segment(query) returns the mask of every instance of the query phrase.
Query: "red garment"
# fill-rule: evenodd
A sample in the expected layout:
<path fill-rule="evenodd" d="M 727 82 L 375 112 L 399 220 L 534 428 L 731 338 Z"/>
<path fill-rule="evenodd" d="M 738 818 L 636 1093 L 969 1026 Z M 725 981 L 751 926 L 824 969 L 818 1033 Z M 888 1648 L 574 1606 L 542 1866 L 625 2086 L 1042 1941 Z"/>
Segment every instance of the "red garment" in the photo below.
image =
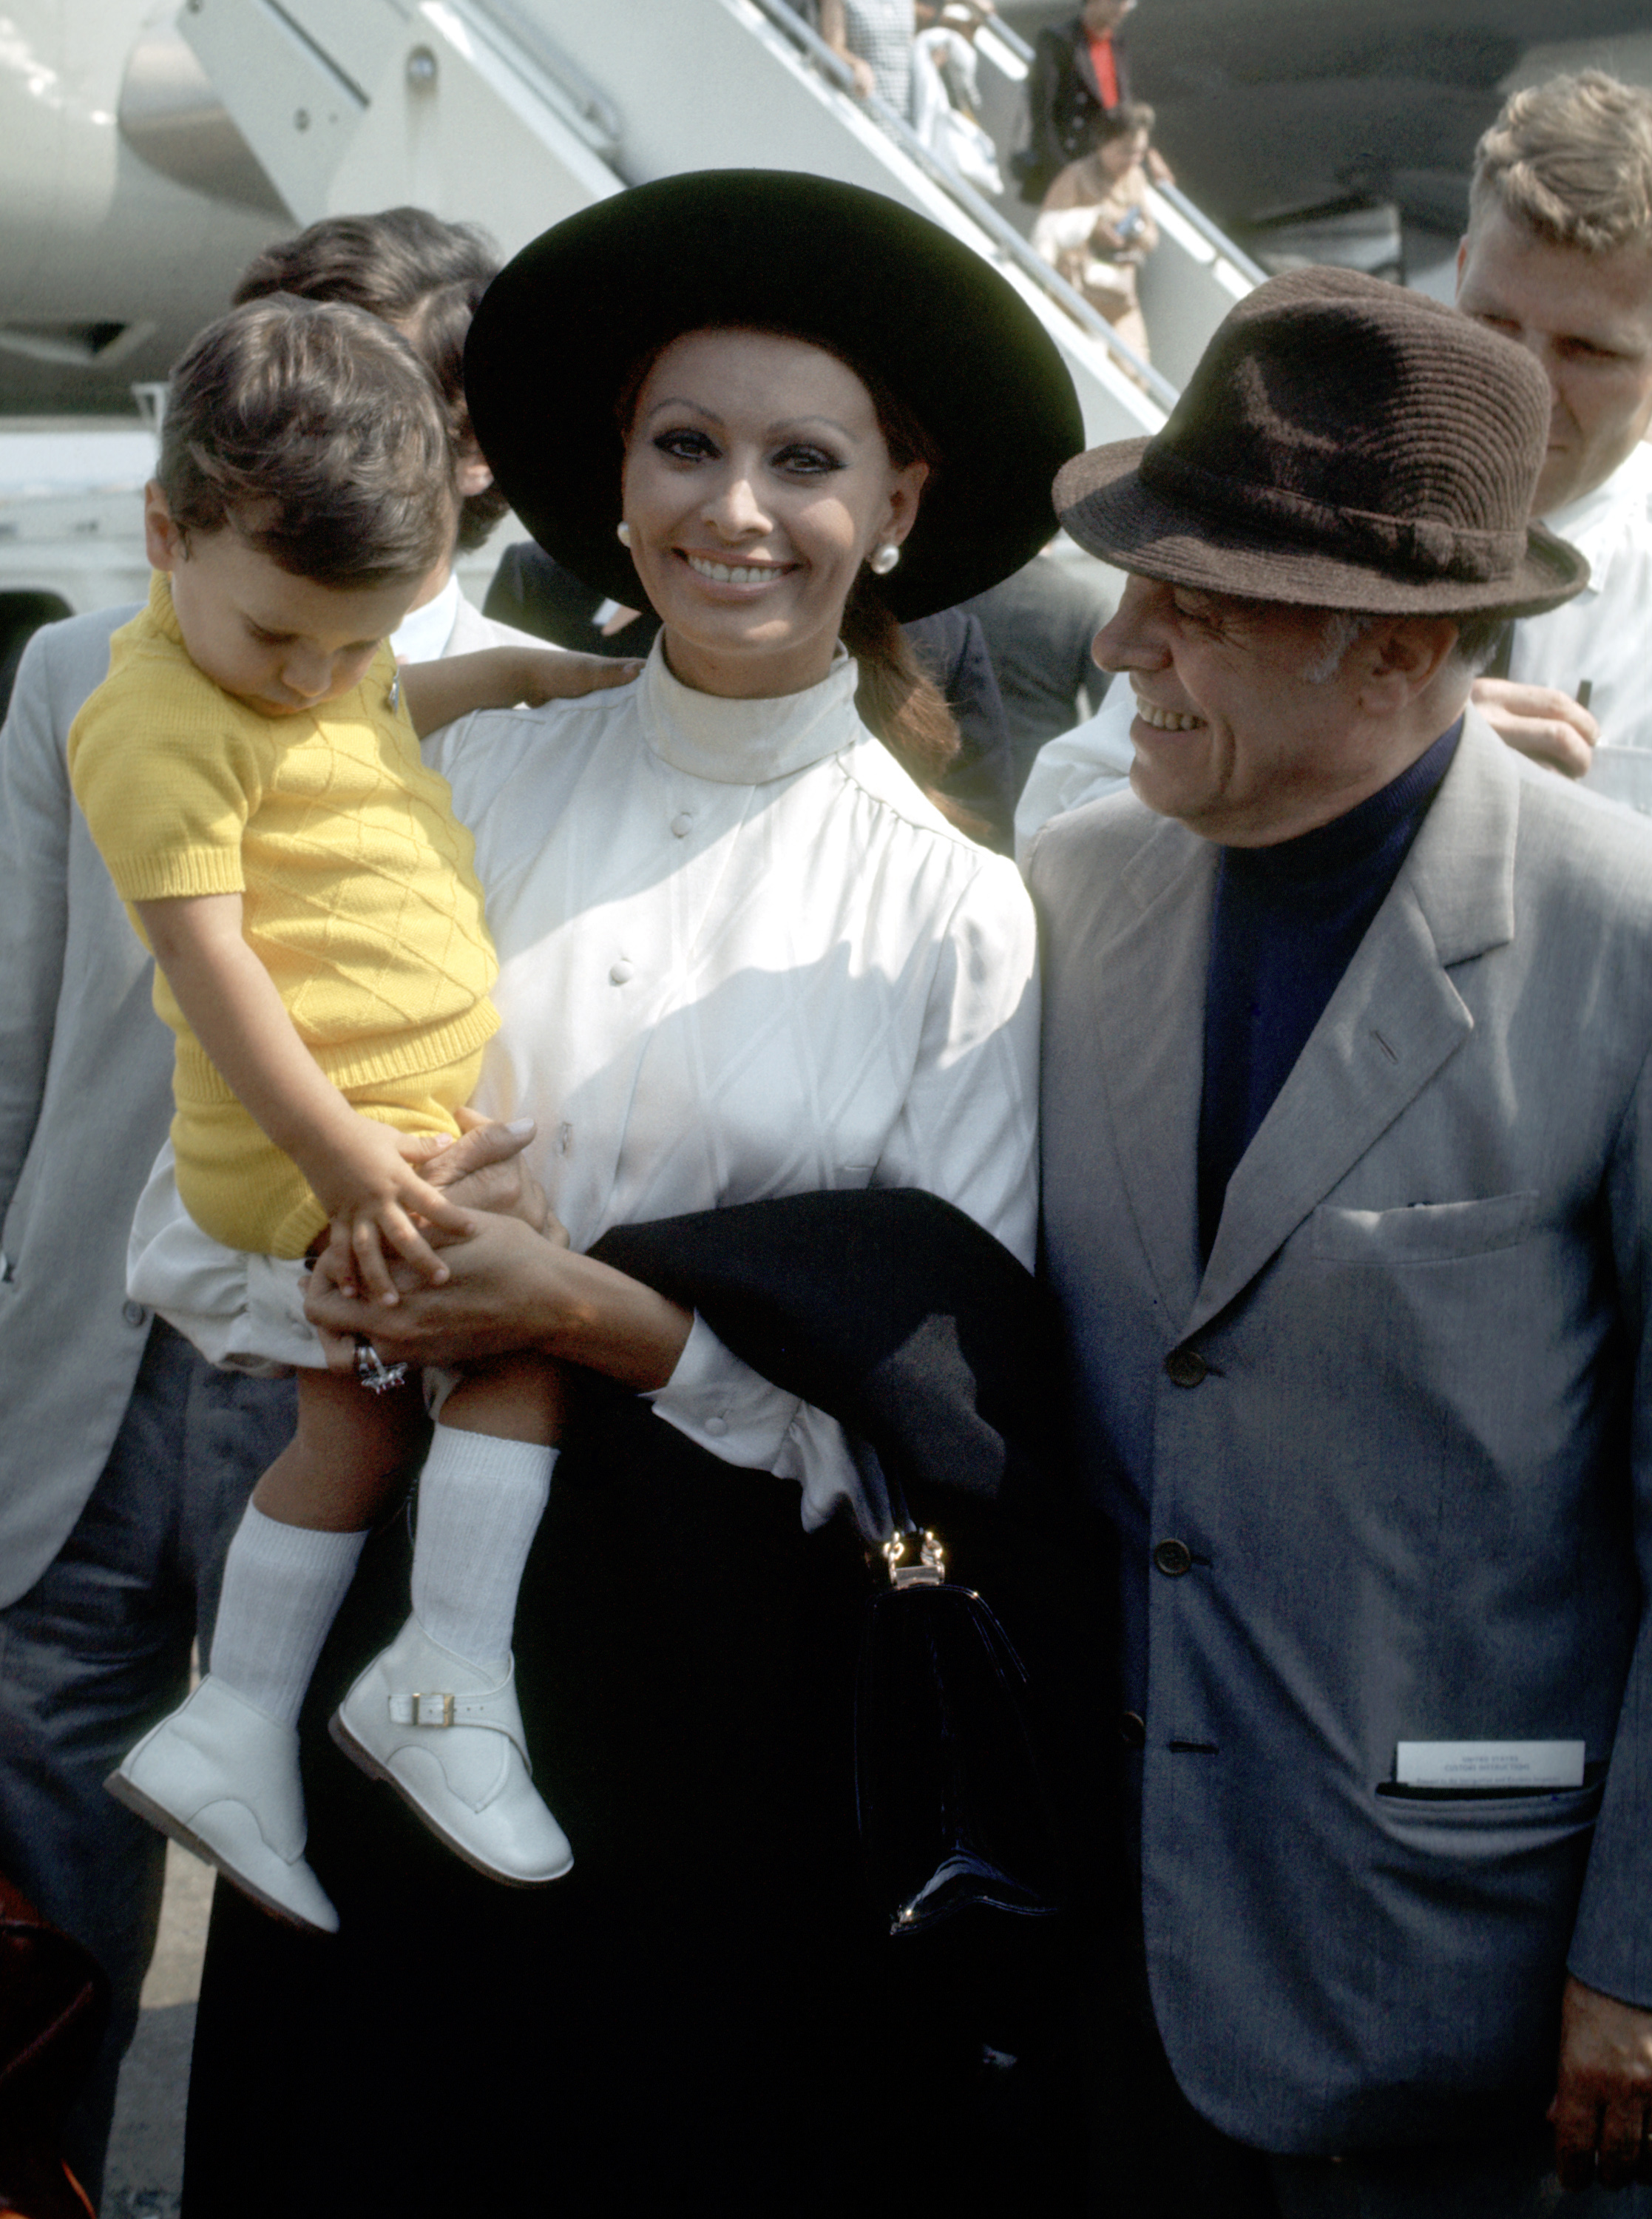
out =
<path fill-rule="evenodd" d="M 1120 91 L 1117 70 L 1110 32 L 1098 35 L 1090 35 L 1089 42 L 1102 109 L 1109 111 L 1120 105 Z"/>

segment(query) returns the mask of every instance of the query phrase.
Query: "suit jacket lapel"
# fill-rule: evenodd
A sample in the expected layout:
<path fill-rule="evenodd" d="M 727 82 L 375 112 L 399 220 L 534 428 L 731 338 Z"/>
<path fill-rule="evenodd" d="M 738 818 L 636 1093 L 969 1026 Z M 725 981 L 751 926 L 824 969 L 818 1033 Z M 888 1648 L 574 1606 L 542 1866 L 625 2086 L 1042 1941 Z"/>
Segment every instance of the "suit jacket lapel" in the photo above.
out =
<path fill-rule="evenodd" d="M 1196 1160 L 1206 979 L 1217 851 L 1209 844 L 1166 820 L 1157 826 L 1122 874 L 1136 907 L 1121 932 L 1093 952 L 1091 976 L 1101 1067 L 1126 1187 L 1137 1230 L 1169 1316 L 1183 1317 L 1195 1296 L 1200 1273 L 1196 1207 Z"/>
<path fill-rule="evenodd" d="M 1395 881 L 1277 1098 L 1231 1178 L 1217 1239 L 1183 1332 L 1193 1333 L 1233 1300 L 1425 1086 L 1473 1029 L 1473 1019 L 1447 973 L 1450 966 L 1512 938 L 1512 866 L 1519 779 L 1501 743 L 1472 713 L 1449 774 Z"/>

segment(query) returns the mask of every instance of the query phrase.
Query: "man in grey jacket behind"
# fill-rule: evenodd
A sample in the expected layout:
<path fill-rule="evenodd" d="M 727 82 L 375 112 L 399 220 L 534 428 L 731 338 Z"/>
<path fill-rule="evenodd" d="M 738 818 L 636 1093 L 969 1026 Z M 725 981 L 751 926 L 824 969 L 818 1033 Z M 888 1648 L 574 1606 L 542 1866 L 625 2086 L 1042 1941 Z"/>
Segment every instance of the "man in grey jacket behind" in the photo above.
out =
<path fill-rule="evenodd" d="M 110 635 L 136 611 L 124 606 L 46 626 L 25 650 L 0 742 L 0 1867 L 48 1918 L 88 1946 L 111 1977 L 114 2008 L 96 2073 L 71 2123 L 71 2163 L 96 2198 L 121 2060 L 135 2029 L 140 1987 L 153 1947 L 164 1872 L 164 1838 L 106 1794 L 102 1781 L 138 1737 L 186 1694 L 192 1641 L 208 1654 L 225 1553 L 254 1482 L 293 1430 L 292 1383 L 220 1372 L 125 1291 L 132 1214 L 171 1119 L 172 1037 L 151 1006 L 152 965 L 134 933 L 69 790 L 64 746 L 76 712 L 107 674 Z M 281 289 L 355 301 L 405 328 L 456 407 L 464 330 L 496 258 L 481 234 L 413 208 L 328 220 L 258 258 L 236 298 Z M 474 610 L 443 565 L 394 643 L 412 660 L 532 640 Z M 490 529 L 504 508 L 460 416 L 463 547 Z"/>

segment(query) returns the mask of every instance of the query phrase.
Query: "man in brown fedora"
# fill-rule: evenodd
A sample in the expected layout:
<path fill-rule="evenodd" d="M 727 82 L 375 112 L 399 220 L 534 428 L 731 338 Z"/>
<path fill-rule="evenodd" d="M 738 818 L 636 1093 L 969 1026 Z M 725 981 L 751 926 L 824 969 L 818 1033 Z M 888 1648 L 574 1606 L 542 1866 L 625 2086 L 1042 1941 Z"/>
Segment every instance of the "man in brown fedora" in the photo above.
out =
<path fill-rule="evenodd" d="M 1046 933 L 1043 1234 L 1072 1360 L 1082 1484 L 1119 1539 L 1117 1765 L 1131 1896 L 1108 1955 L 1117 1980 L 1106 2170 L 1119 2211 L 1509 2216 L 1550 2210 L 1562 2181 L 1644 2213 L 1652 2163 L 1652 830 L 1525 768 L 1468 704 L 1477 664 L 1506 618 L 1559 606 L 1586 576 L 1575 550 L 1526 521 L 1548 436 L 1550 391 L 1531 355 L 1463 316 L 1352 272 L 1304 270 L 1269 282 L 1229 314 L 1161 434 L 1078 457 L 1056 482 L 1065 528 L 1130 578 L 1096 655 L 1135 695 L 1132 789 L 1051 822 L 1030 868 Z"/>

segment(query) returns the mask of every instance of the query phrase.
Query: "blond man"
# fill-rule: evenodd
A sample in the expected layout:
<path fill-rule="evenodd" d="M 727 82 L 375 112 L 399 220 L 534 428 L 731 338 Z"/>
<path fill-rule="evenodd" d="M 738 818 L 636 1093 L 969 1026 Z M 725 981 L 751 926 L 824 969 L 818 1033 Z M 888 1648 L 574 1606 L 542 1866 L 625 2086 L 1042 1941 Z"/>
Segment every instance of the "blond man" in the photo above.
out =
<path fill-rule="evenodd" d="M 1652 613 L 1652 94 L 1591 69 L 1515 93 L 1476 149 L 1468 232 L 1458 250 L 1458 308 L 1518 341 L 1543 365 L 1552 393 L 1550 439 L 1533 514 L 1581 549 L 1591 563 L 1590 586 L 1566 609 L 1516 625 L 1500 671 L 1478 681 L 1474 700 L 1509 745 L 1609 797 L 1652 814 L 1652 688 L 1646 684 L 1646 645 Z"/>

